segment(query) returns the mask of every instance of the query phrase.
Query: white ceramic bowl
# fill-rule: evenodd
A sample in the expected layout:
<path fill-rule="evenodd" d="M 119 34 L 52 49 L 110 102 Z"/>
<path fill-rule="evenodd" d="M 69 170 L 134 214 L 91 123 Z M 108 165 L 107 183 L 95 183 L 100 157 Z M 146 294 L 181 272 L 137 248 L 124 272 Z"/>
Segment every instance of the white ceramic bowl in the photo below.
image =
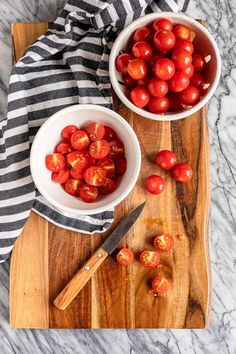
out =
<path fill-rule="evenodd" d="M 150 119 L 163 121 L 168 120 L 176 120 L 184 118 L 196 112 L 208 102 L 216 89 L 219 81 L 221 69 L 221 61 L 219 51 L 216 43 L 212 36 L 205 27 L 195 20 L 182 14 L 170 12 L 163 12 L 157 13 L 150 14 L 136 20 L 122 31 L 117 38 L 112 48 L 109 63 L 109 72 L 112 85 L 116 93 L 122 102 L 131 110 L 142 116 Z M 166 113 L 163 115 L 151 113 L 141 108 L 136 107 L 124 94 L 124 86 L 119 83 L 121 80 L 121 75 L 115 68 L 115 60 L 121 51 L 125 49 L 127 42 L 131 35 L 137 28 L 148 25 L 157 18 L 167 18 L 171 20 L 173 24 L 180 24 L 187 25 L 196 35 L 194 42 L 195 51 L 200 53 L 206 57 L 210 54 L 211 58 L 207 65 L 207 69 L 208 77 L 211 83 L 207 93 L 196 105 L 182 112 L 176 113 Z"/>
<path fill-rule="evenodd" d="M 135 184 L 139 174 L 141 163 L 141 155 L 139 142 L 131 126 L 119 115 L 113 111 L 106 108 L 94 105 L 83 105 L 82 104 L 68 107 L 51 116 L 42 126 L 37 133 L 32 144 L 30 159 L 30 164 L 32 176 L 36 186 L 41 194 L 53 205 L 63 211 L 77 215 L 89 215 L 109 210 L 121 202 L 130 192 Z M 123 141 L 125 148 L 125 154 L 127 161 L 127 171 L 122 177 L 118 188 L 111 194 L 103 197 L 99 200 L 93 203 L 86 203 L 66 193 L 61 186 L 51 180 L 51 172 L 45 167 L 45 159 L 46 155 L 52 153 L 61 139 L 61 130 L 67 125 L 74 124 L 81 127 L 93 121 L 99 122 L 112 127 L 116 131 L 119 138 Z"/>

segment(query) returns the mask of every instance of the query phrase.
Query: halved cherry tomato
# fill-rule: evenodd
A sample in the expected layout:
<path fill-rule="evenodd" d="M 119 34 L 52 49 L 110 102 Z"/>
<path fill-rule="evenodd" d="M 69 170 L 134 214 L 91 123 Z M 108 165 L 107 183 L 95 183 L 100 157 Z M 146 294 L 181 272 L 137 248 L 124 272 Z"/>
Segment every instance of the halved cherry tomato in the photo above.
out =
<path fill-rule="evenodd" d="M 165 96 L 160 98 L 154 97 L 152 97 L 149 102 L 148 107 L 150 112 L 158 114 L 165 113 L 169 108 L 169 100 L 167 96 Z"/>
<path fill-rule="evenodd" d="M 71 135 L 77 130 L 78 130 L 78 127 L 74 125 L 69 125 L 64 128 L 63 129 L 61 133 L 61 136 L 66 140 L 70 140 Z"/>
<path fill-rule="evenodd" d="M 177 71 L 176 71 L 175 75 L 170 79 L 169 84 L 169 89 L 172 91 L 176 92 L 180 92 L 186 88 L 189 84 L 190 79 L 188 75 L 184 72 L 180 70 L 179 70 Z"/>
<path fill-rule="evenodd" d="M 86 132 L 82 130 L 78 130 L 72 134 L 70 139 L 72 147 L 76 150 L 80 150 L 79 151 L 87 149 L 90 143 L 90 141 L 88 136 Z"/>
<path fill-rule="evenodd" d="M 67 155 L 67 162 L 72 168 L 82 170 L 80 169 L 84 169 L 87 165 L 88 164 L 88 160 L 85 153 L 82 151 L 73 151 Z"/>
<path fill-rule="evenodd" d="M 158 19 L 153 22 L 152 27 L 154 31 L 166 30 L 171 31 L 172 31 L 173 26 L 170 20 L 163 18 L 159 19 Z"/>
<path fill-rule="evenodd" d="M 65 168 L 66 162 L 66 161 L 63 155 L 59 153 L 55 153 L 47 155 L 45 161 L 47 169 L 53 172 L 58 172 Z"/>
<path fill-rule="evenodd" d="M 192 62 L 194 69 L 195 72 L 198 73 L 202 72 L 205 68 L 206 64 L 205 60 L 203 56 L 199 54 L 194 54 L 192 60 Z"/>
<path fill-rule="evenodd" d="M 87 203 L 91 203 L 95 201 L 97 201 L 96 200 L 98 196 L 98 190 L 95 186 L 87 185 L 86 184 L 82 186 L 79 192 L 79 195 L 82 200 Z"/>
<path fill-rule="evenodd" d="M 191 180 L 192 176 L 193 173 L 191 168 L 188 164 L 184 163 L 180 163 L 176 165 L 175 165 L 173 169 L 172 170 L 172 177 L 173 177 L 175 181 L 182 182 L 187 182 Z"/>
<path fill-rule="evenodd" d="M 80 188 L 85 184 L 81 181 L 76 179 L 68 179 L 65 185 L 65 189 L 68 194 L 75 196 L 79 196 Z"/>
<path fill-rule="evenodd" d="M 109 143 L 111 140 L 115 140 L 117 138 L 117 134 L 116 133 L 111 127 L 107 126 L 105 126 L 105 132 L 104 139 L 108 141 Z"/>
<path fill-rule="evenodd" d="M 70 169 L 70 173 L 73 179 L 80 179 L 80 180 L 84 178 L 84 170 L 80 169 L 76 169 L 72 168 Z"/>
<path fill-rule="evenodd" d="M 193 76 L 194 72 L 194 68 L 192 64 L 189 64 L 191 65 L 183 69 L 183 72 L 189 76 L 191 78 Z"/>
<path fill-rule="evenodd" d="M 69 169 L 67 167 L 63 167 L 65 168 L 63 169 L 58 172 L 56 172 L 52 173 L 52 180 L 55 182 L 60 183 L 64 183 L 68 180 L 70 173 L 69 174 Z"/>
<path fill-rule="evenodd" d="M 154 247 L 159 251 L 163 253 L 171 251 L 174 247 L 174 241 L 173 237 L 169 234 L 162 234 L 157 236 L 156 236 L 154 240 Z"/>
<path fill-rule="evenodd" d="M 96 186 L 96 187 L 101 186 L 105 183 L 106 177 L 106 171 L 102 168 L 98 166 L 92 166 L 87 169 L 86 169 L 84 174 L 84 178 L 87 184 L 91 185 Z"/>
<path fill-rule="evenodd" d="M 161 51 L 168 51 L 172 49 L 174 47 L 176 39 L 175 38 L 175 34 L 174 36 L 173 32 L 166 30 L 161 30 L 157 32 L 156 32 L 154 36 L 154 44 L 157 49 Z"/>
<path fill-rule="evenodd" d="M 102 139 L 97 141 L 96 141 L 91 144 L 89 148 L 89 152 L 92 157 L 96 159 L 101 159 L 107 156 L 109 152 L 109 144 L 106 140 Z"/>
<path fill-rule="evenodd" d="M 157 294 L 161 296 L 161 295 L 165 295 L 167 293 L 171 286 L 169 282 L 165 277 L 157 275 L 152 281 L 152 288 Z"/>
<path fill-rule="evenodd" d="M 125 74 L 127 72 L 127 68 L 129 61 L 133 59 L 133 56 L 131 54 L 127 53 L 123 53 L 116 58 L 116 62 L 115 63 L 117 71 L 118 71 L 123 74 Z"/>
<path fill-rule="evenodd" d="M 114 175 L 115 171 L 115 165 L 114 161 L 110 158 L 109 157 L 105 157 L 105 158 L 99 160 L 97 164 L 97 166 L 102 167 L 106 172 L 106 177 L 110 177 Z"/>
<path fill-rule="evenodd" d="M 128 74 L 124 74 L 126 75 L 123 75 L 123 79 L 125 87 L 128 89 L 132 90 L 136 85 L 135 79 L 134 81 Z"/>
<path fill-rule="evenodd" d="M 184 69 L 190 65 L 192 61 L 192 57 L 190 53 L 185 50 L 179 49 L 173 51 L 171 58 L 175 66 L 175 68 L 180 70 Z"/>
<path fill-rule="evenodd" d="M 141 59 L 136 58 L 134 59 L 129 61 L 127 68 L 127 71 L 130 76 L 135 80 L 143 79 L 147 74 L 148 70 L 147 64 Z"/>
<path fill-rule="evenodd" d="M 191 55 L 193 52 L 194 48 L 192 42 L 186 39 L 177 39 L 175 45 L 173 49 L 175 50 L 179 49 L 184 50 L 190 53 Z"/>
<path fill-rule="evenodd" d="M 174 165 L 175 167 L 177 160 L 176 156 L 172 151 L 168 150 L 162 150 L 156 155 L 156 159 L 155 160 L 157 165 L 161 167 L 161 168 L 165 170 L 169 170 L 173 168 Z"/>
<path fill-rule="evenodd" d="M 155 74 L 159 79 L 164 80 L 169 80 L 174 76 L 175 72 L 175 68 L 174 64 L 170 59 L 166 58 L 161 58 L 163 59 L 160 59 L 155 62 L 153 70 Z"/>
<path fill-rule="evenodd" d="M 89 152 L 90 151 L 84 150 L 83 152 L 85 155 L 87 159 L 87 163 L 86 168 L 88 168 L 88 167 L 96 165 L 96 159 L 91 156 Z"/>
<path fill-rule="evenodd" d="M 109 178 L 106 178 L 105 182 L 104 183 L 99 189 L 100 193 L 103 195 L 107 195 L 115 191 L 116 187 L 116 185 L 113 179 Z"/>
<path fill-rule="evenodd" d="M 159 78 L 154 78 L 152 79 L 151 79 L 148 85 L 148 89 L 150 94 L 155 97 L 159 97 L 157 98 L 163 97 L 167 94 L 168 90 L 168 85 L 166 81 L 158 79 Z"/>
<path fill-rule="evenodd" d="M 116 257 L 119 264 L 127 266 L 132 263 L 134 259 L 134 255 L 132 251 L 130 249 L 126 248 L 122 248 L 119 252 Z"/>
<path fill-rule="evenodd" d="M 133 55 L 137 58 L 143 59 L 145 62 L 149 60 L 152 57 L 153 53 L 152 47 L 151 47 L 149 43 L 142 41 L 138 41 L 140 42 L 137 42 L 133 45 L 132 50 Z"/>
<path fill-rule="evenodd" d="M 181 25 L 175 25 L 173 29 L 173 32 L 176 38 L 176 39 L 180 39 L 189 40 L 190 36 L 190 30 L 187 26 Z"/>
<path fill-rule="evenodd" d="M 93 122 L 86 127 L 86 131 L 91 141 L 95 141 L 99 140 L 103 138 L 105 134 L 105 129 L 103 125 L 101 123 Z"/>
<path fill-rule="evenodd" d="M 200 97 L 200 92 L 198 88 L 194 86 L 188 86 L 186 89 L 181 92 L 180 93 L 179 97 L 181 102 L 182 103 L 189 106 L 193 106 L 194 105 L 199 101 Z"/>
<path fill-rule="evenodd" d="M 146 182 L 146 187 L 150 193 L 157 195 L 161 193 L 164 189 L 165 187 L 165 183 L 161 176 L 156 175 L 152 175 L 147 178 L 145 184 Z"/>
<path fill-rule="evenodd" d="M 169 95 L 168 93 L 169 105 L 169 109 L 167 109 L 171 112 L 180 112 L 183 108 L 178 96 L 174 93 L 170 93 Z"/>
<path fill-rule="evenodd" d="M 124 155 L 124 145 L 122 141 L 118 139 L 116 139 L 109 142 L 109 146 L 110 150 L 109 151 L 108 156 L 113 159 L 118 159 L 123 157 Z"/>
<path fill-rule="evenodd" d="M 152 268 L 156 267 L 159 263 L 160 262 L 160 258 L 159 254 L 155 251 L 148 250 L 144 250 L 140 255 L 140 261 L 143 266 L 148 268 Z"/>
<path fill-rule="evenodd" d="M 65 142 L 62 142 L 58 144 L 56 148 L 56 152 L 63 154 L 63 155 L 68 153 L 72 151 L 72 148 L 70 144 Z"/>
<path fill-rule="evenodd" d="M 115 163 L 115 171 L 117 175 L 124 175 L 126 171 L 127 167 L 127 162 L 126 158 L 120 158 L 122 159 L 117 159 Z"/>
<path fill-rule="evenodd" d="M 148 103 L 150 99 L 150 96 L 147 90 L 144 86 L 137 86 L 131 91 L 130 96 L 131 100 L 137 107 L 141 108 L 145 107 Z"/>
<path fill-rule="evenodd" d="M 133 38 L 134 42 L 144 41 L 147 42 L 151 42 L 152 37 L 151 30 L 147 27 L 141 27 L 137 29 L 134 33 L 134 34 Z"/>

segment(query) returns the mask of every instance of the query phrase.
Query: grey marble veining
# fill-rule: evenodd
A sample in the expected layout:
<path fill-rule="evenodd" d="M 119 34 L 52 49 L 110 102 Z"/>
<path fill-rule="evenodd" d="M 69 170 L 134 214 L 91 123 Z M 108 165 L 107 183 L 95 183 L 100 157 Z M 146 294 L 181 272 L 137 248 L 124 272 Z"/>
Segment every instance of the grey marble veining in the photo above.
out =
<path fill-rule="evenodd" d="M 202 330 L 12 330 L 9 326 L 9 261 L 0 266 L 0 352 L 4 354 L 19 353 L 58 353 L 78 353 L 82 354 L 95 353 L 154 353 L 176 354 L 174 353 L 197 354 L 231 354 L 236 353 L 236 228 L 235 212 L 236 208 L 236 157 L 236 61 L 236 0 L 190 0 L 190 4 L 187 14 L 193 17 L 206 19 L 208 28 L 215 38 L 220 48 L 223 61 L 222 74 L 220 83 L 209 107 L 209 125 L 211 144 L 211 167 L 212 201 L 209 238 L 210 242 L 213 287 L 212 310 L 212 316 L 210 328 Z M 18 21 L 46 21 L 53 20 L 62 4 L 62 0 L 0 0 L 0 119 L 4 117 L 6 110 L 6 100 L 11 58 L 10 33 L 10 23 Z"/>

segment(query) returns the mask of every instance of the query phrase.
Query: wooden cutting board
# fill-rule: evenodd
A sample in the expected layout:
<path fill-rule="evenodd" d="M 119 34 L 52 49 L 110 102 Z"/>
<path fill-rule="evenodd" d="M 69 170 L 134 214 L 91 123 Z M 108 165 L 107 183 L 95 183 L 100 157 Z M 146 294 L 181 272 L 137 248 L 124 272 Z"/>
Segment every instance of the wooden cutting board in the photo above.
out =
<path fill-rule="evenodd" d="M 93 235 L 86 235 L 58 228 L 32 212 L 22 234 L 15 244 L 11 260 L 10 285 L 10 325 L 15 328 L 171 328 L 202 328 L 207 326 L 209 319 L 211 291 L 209 257 L 207 240 L 210 197 L 209 143 L 206 107 L 187 119 L 173 122 L 157 122 L 140 117 L 127 109 L 119 100 L 115 98 L 115 110 L 126 119 L 134 129 L 139 139 L 142 152 L 142 168 L 138 182 L 133 191 L 115 210 L 115 224 L 132 209 L 147 199 L 147 206 L 133 228 L 127 235 L 122 245 L 132 248 L 136 256 L 134 263 L 126 268 L 117 264 L 113 255 L 108 258 L 70 306 L 63 312 L 53 306 L 53 301 L 57 295 L 110 232 Z M 193 170 L 193 179 L 188 184 L 177 184 L 171 179 L 169 174 L 162 171 L 153 163 L 154 154 L 161 149 L 171 149 L 177 153 L 178 160 L 189 162 Z M 153 236 L 163 232 L 169 232 L 175 237 L 176 246 L 171 254 L 161 255 L 162 267 L 152 270 L 144 269 L 137 260 L 139 253 L 146 248 L 152 248 Z M 21 56 L 27 46 L 47 29 L 48 23 L 20 23 L 12 26 L 15 61 Z M 172 283 L 172 288 L 166 297 L 154 297 L 149 291 L 150 282 L 153 276 L 163 272 Z M 144 186 L 144 181 L 147 176 L 155 173 L 160 174 L 166 180 L 166 191 L 159 196 L 154 196 L 147 193 Z"/>

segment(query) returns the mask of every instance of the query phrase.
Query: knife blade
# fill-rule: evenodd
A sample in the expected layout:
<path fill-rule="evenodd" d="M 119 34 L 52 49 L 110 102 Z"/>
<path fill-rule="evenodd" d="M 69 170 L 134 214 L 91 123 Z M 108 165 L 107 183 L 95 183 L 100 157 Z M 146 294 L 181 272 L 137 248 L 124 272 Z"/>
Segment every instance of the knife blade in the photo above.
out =
<path fill-rule="evenodd" d="M 54 304 L 58 309 L 63 310 L 67 308 L 67 307 L 73 300 L 99 267 L 109 254 L 111 254 L 126 234 L 134 224 L 138 218 L 142 211 L 145 206 L 146 202 L 144 202 L 135 209 L 122 220 L 115 229 L 96 252 L 92 256 L 86 263 L 78 272 L 56 298 Z"/>

